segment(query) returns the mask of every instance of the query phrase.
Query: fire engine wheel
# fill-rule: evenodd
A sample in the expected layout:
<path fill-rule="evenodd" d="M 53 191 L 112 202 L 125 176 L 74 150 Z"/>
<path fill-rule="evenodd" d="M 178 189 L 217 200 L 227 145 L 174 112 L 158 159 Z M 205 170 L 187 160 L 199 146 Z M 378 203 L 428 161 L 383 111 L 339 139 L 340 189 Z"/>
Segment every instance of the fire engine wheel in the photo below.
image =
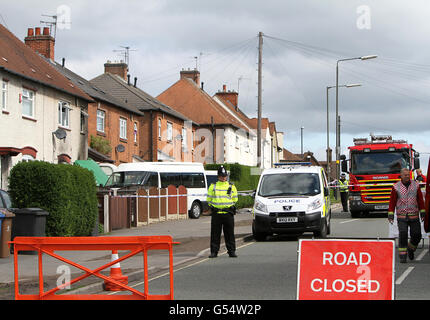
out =
<path fill-rule="evenodd" d="M 350 213 L 351 211 L 351 218 L 359 218 L 361 213 L 360 211 L 355 211 L 351 210 Z"/>

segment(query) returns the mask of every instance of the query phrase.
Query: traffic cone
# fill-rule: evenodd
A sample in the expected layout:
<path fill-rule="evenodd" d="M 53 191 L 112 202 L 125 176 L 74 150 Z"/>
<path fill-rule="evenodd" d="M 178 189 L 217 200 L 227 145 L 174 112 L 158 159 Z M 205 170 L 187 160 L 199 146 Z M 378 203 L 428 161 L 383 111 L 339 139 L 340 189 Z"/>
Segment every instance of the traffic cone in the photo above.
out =
<path fill-rule="evenodd" d="M 110 277 L 114 280 L 126 285 L 128 284 L 128 276 L 123 275 L 121 271 L 120 264 L 118 261 L 117 263 L 111 266 L 110 273 Z M 111 282 L 105 280 L 104 283 L 104 289 L 107 291 L 122 291 L 127 290 Z M 111 261 L 111 262 L 117 260 L 118 258 L 118 251 L 116 250 L 112 250 Z"/>

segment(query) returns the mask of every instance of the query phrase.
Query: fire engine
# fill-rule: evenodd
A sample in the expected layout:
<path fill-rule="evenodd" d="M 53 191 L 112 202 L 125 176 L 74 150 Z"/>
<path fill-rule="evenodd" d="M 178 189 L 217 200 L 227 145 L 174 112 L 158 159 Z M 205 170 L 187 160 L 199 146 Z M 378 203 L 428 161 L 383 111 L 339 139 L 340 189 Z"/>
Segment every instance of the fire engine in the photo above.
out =
<path fill-rule="evenodd" d="M 364 138 L 353 138 L 354 146 L 348 147 L 350 158 L 347 160 L 345 155 L 340 156 L 342 172 L 349 172 L 349 206 L 352 217 L 357 217 L 362 213 L 367 214 L 372 211 L 387 211 L 388 209 L 390 195 L 393 184 L 400 180 L 400 169 L 405 168 L 411 169 L 411 178 L 413 178 L 413 170 L 420 168 L 419 159 L 419 153 L 414 150 L 412 144 L 408 144 L 406 140 L 393 140 L 391 135 L 382 135 L 378 136 L 370 134 L 371 140 Z"/>

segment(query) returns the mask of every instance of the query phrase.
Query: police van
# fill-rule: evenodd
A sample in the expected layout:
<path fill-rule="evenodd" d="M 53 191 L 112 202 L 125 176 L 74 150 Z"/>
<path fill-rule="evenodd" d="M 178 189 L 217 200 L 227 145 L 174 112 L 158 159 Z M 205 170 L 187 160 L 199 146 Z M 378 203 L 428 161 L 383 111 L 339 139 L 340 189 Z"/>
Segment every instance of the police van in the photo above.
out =
<path fill-rule="evenodd" d="M 252 231 L 254 238 L 258 241 L 266 240 L 266 236 L 276 234 L 292 234 L 297 235 L 307 232 L 313 232 L 314 236 L 324 238 L 330 233 L 330 221 L 331 215 L 329 190 L 325 173 L 322 167 L 318 166 L 313 166 L 308 163 L 287 163 L 283 164 L 275 164 L 275 168 L 265 169 L 261 175 L 255 195 L 255 199 L 253 209 L 253 216 Z"/>
<path fill-rule="evenodd" d="M 170 185 L 178 186 L 183 184 L 187 189 L 187 205 L 189 217 L 195 219 L 199 218 L 202 213 L 208 210 L 207 198 L 207 188 L 205 171 L 202 163 L 182 162 L 140 162 L 138 163 L 123 163 L 119 165 L 111 175 L 105 185 L 106 188 L 134 189 L 140 187 L 147 189 L 152 187 L 161 188 L 166 188 Z"/>

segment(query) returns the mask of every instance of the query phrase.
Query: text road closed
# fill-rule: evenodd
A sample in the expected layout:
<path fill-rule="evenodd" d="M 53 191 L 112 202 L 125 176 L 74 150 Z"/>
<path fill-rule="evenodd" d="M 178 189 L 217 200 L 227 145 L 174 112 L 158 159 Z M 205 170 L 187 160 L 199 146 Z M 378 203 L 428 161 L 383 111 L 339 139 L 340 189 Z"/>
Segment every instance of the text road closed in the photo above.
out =
<path fill-rule="evenodd" d="M 395 244 L 394 240 L 363 240 L 341 239 L 333 239 L 329 240 L 300 240 L 299 245 L 297 296 L 299 300 L 307 299 L 330 300 L 389 300 L 394 299 L 394 256 Z"/>

